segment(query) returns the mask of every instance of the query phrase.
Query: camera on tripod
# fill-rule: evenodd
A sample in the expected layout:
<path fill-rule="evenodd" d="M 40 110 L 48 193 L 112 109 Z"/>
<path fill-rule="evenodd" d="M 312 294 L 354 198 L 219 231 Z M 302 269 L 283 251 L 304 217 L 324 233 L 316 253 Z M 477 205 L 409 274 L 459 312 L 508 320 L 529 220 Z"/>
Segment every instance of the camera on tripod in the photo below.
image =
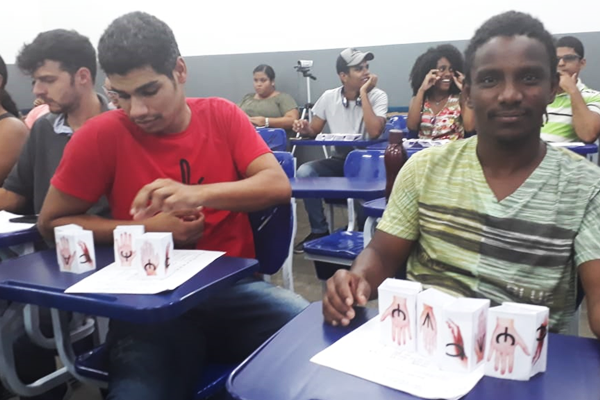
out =
<path fill-rule="evenodd" d="M 296 67 L 297 69 L 304 68 L 311 68 L 313 65 L 313 60 L 298 60 L 298 66 Z"/>

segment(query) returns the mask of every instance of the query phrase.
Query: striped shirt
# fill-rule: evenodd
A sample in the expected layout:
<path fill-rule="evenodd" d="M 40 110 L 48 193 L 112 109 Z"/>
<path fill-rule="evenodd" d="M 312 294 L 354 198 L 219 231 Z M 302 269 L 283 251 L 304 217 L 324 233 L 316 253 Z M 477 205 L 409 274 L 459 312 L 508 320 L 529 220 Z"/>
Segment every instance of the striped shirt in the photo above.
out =
<path fill-rule="evenodd" d="M 429 287 L 434 287 L 459 296 L 489 298 L 494 305 L 506 301 L 544 305 L 550 308 L 551 330 L 564 332 L 575 311 L 576 285 L 576 267 L 587 261 L 600 259 L 600 169 L 585 159 L 564 149 L 548 146 L 546 155 L 538 167 L 514 193 L 499 202 L 489 187 L 476 154 L 477 137 L 421 151 L 410 158 L 397 177 L 392 194 L 378 229 L 404 239 L 417 241 L 408 260 L 408 277 Z"/>
<path fill-rule="evenodd" d="M 549 142 L 567 142 L 580 141 L 573 127 L 573 115 L 570 95 L 563 93 L 557 94 L 555 100 L 547 106 L 548 119 L 547 123 L 542 127 L 541 134 L 542 139 Z M 589 110 L 600 114 L 600 92 L 589 88 L 583 84 L 578 78 L 577 86 Z"/>

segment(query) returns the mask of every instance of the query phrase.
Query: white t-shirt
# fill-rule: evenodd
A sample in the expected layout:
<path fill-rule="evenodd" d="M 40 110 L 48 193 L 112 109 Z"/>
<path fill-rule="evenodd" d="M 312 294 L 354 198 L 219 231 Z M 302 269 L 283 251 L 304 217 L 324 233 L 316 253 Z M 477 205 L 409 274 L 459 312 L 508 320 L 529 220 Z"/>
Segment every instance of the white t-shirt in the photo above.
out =
<path fill-rule="evenodd" d="M 326 121 L 329 127 L 330 133 L 361 133 L 366 139 L 366 129 L 363 116 L 363 110 L 361 105 L 357 105 L 355 100 L 348 101 L 348 107 L 344 107 L 342 100 L 342 86 L 325 91 L 317 101 L 312 109 L 314 115 Z M 388 98 L 386 93 L 382 90 L 378 88 L 373 88 L 368 95 L 369 101 L 376 116 L 385 118 L 388 110 Z M 337 157 L 345 158 L 348 153 L 353 150 L 353 147 L 347 146 L 340 146 L 335 148 L 334 155 Z"/>

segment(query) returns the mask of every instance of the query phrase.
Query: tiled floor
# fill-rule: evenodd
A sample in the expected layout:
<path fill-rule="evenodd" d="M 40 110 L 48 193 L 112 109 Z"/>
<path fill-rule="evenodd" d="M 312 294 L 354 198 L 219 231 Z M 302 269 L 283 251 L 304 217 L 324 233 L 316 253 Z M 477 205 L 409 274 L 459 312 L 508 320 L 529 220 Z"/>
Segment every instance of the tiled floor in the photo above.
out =
<path fill-rule="evenodd" d="M 308 300 L 312 302 L 321 300 L 322 296 L 321 282 L 316 278 L 313 263 L 305 260 L 302 255 L 294 255 L 293 272 L 295 283 L 295 291 L 303 296 Z M 84 384 L 76 390 L 73 400 L 100 400 L 101 398 L 97 389 Z M 309 233 L 309 228 L 308 223 L 302 202 L 298 201 L 298 228 L 296 241 L 299 241 Z M 593 337 L 587 322 L 587 313 L 584 307 L 581 317 L 580 326 L 580 331 L 582 336 Z M 342 209 L 336 209 L 335 220 L 343 225 L 346 217 Z M 273 276 L 273 282 L 277 284 L 282 284 L 281 274 L 280 273 Z M 376 302 L 372 302 L 371 306 L 376 306 Z"/>

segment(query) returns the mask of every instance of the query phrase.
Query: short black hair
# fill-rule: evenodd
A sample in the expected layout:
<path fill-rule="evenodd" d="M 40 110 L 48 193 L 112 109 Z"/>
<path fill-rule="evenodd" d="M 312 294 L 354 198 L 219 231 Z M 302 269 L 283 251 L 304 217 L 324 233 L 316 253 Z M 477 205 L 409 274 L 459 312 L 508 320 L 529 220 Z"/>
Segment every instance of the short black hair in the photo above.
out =
<path fill-rule="evenodd" d="M 115 74 L 124 75 L 135 69 L 149 66 L 156 72 L 172 78 L 174 69 L 180 53 L 174 34 L 168 25 L 154 16 L 140 11 L 126 14 L 113 21 L 104 32 L 99 42 L 98 49 L 100 65 L 107 75 Z"/>
<path fill-rule="evenodd" d="M 582 42 L 577 38 L 573 36 L 567 36 L 559 38 L 556 43 L 556 47 L 566 47 L 571 48 L 583 59 L 585 54 L 584 53 L 584 47 Z"/>
<path fill-rule="evenodd" d="M 0 55 L 0 75 L 3 79 L 2 80 L 2 84 L 0 85 L 0 89 L 4 89 L 8 81 L 8 72 L 7 67 L 2 57 Z"/>
<path fill-rule="evenodd" d="M 470 75 L 476 51 L 493 38 L 501 36 L 503 37 L 524 36 L 538 40 L 545 46 L 548 57 L 548 64 L 551 72 L 556 71 L 558 62 L 557 58 L 554 38 L 545 28 L 541 21 L 525 13 L 514 11 L 509 11 L 492 17 L 488 20 L 476 31 L 465 52 L 465 68 L 466 66 L 465 78 L 466 82 L 470 82 L 471 77 Z"/>
<path fill-rule="evenodd" d="M 336 62 L 336 69 L 338 76 L 340 73 L 344 73 L 349 74 L 349 68 L 346 61 L 344 59 L 341 55 L 339 55 Z"/>
<path fill-rule="evenodd" d="M 436 69 L 438 61 L 442 58 L 446 58 L 450 63 L 454 71 L 464 72 L 464 61 L 461 53 L 455 46 L 448 44 L 443 44 L 436 47 L 429 48 L 426 52 L 419 56 L 415 62 L 410 73 L 409 78 L 413 92 L 413 97 L 417 94 L 426 76 L 432 69 Z M 456 94 L 460 93 L 460 90 L 452 80 L 449 92 L 452 94 Z M 434 88 L 432 88 L 427 91 L 428 93 Z"/>
<path fill-rule="evenodd" d="M 258 72 L 262 72 L 266 74 L 270 81 L 276 80 L 275 79 L 275 73 L 272 67 L 268 65 L 264 64 L 260 64 L 253 70 L 253 74 Z"/>
<path fill-rule="evenodd" d="M 38 34 L 34 41 L 22 47 L 17 58 L 17 65 L 22 72 L 31 76 L 47 60 L 55 61 L 60 63 L 61 69 L 73 75 L 81 68 L 87 68 L 90 72 L 93 82 L 95 82 L 97 67 L 96 51 L 88 38 L 72 30 L 57 29 Z"/>

